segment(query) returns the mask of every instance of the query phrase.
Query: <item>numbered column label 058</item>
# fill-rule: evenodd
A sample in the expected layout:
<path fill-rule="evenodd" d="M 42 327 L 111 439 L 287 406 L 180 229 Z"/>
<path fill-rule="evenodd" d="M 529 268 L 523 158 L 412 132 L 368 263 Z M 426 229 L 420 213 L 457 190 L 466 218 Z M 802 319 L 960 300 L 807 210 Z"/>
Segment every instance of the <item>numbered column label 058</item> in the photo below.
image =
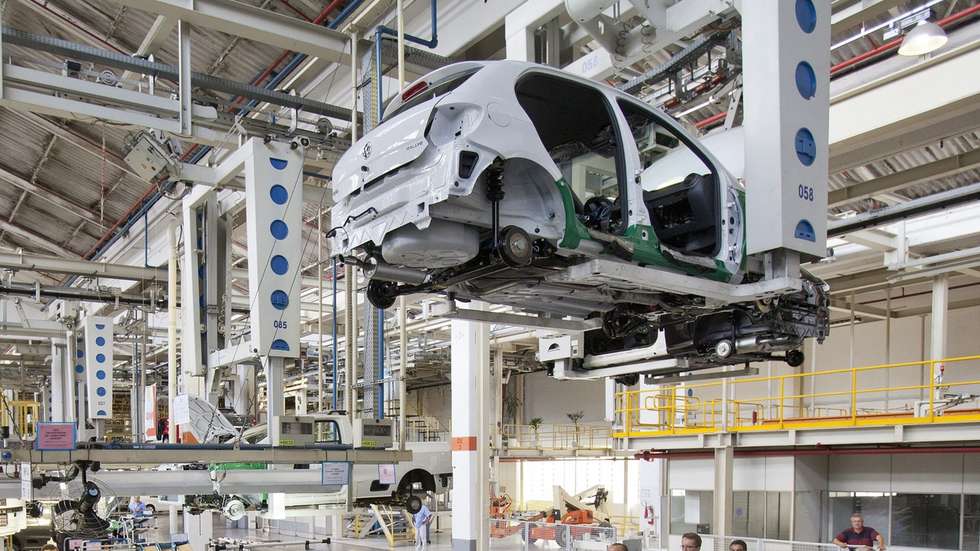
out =
<path fill-rule="evenodd" d="M 802 199 L 810 202 L 814 201 L 814 188 L 810 186 L 802 185 L 798 185 L 798 196 Z"/>

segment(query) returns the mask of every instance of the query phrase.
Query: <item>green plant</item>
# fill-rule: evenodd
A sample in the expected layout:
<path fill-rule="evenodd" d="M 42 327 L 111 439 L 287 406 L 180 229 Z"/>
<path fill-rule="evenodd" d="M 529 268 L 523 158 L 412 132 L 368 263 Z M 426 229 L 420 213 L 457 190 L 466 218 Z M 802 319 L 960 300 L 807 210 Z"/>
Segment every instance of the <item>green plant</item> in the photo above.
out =
<path fill-rule="evenodd" d="M 503 404 L 506 415 L 515 423 L 518 423 L 516 418 L 518 410 L 522 404 L 522 402 L 516 394 L 509 394 L 504 399 Z"/>
<path fill-rule="evenodd" d="M 539 417 L 535 417 L 529 421 L 529 425 L 536 434 L 538 432 L 543 423 L 543 419 Z"/>
<path fill-rule="evenodd" d="M 584 418 L 584 411 L 578 411 L 566 414 L 569 420 L 571 420 L 577 429 L 579 426 L 579 424 L 582 418 Z"/>

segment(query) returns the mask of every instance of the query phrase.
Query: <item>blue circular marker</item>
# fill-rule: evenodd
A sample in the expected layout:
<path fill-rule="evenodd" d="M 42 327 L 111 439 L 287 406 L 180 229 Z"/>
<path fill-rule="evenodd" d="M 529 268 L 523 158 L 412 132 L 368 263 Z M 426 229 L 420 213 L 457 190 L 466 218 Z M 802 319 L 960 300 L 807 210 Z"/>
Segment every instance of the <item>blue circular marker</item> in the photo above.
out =
<path fill-rule="evenodd" d="M 281 290 L 277 290 L 272 293 L 270 298 L 272 304 L 275 308 L 279 310 L 283 310 L 287 307 L 289 303 L 289 299 L 288 294 Z"/>
<path fill-rule="evenodd" d="M 75 369 L 75 372 L 80 374 L 84 372 L 84 366 L 80 364 L 77 364 L 74 369 Z"/>
<path fill-rule="evenodd" d="M 84 352 L 81 350 L 77 350 L 76 355 L 78 358 L 82 358 L 84 356 Z"/>
<path fill-rule="evenodd" d="M 798 158 L 803 165 L 808 166 L 812 165 L 816 157 L 816 144 L 813 134 L 806 128 L 801 128 L 796 134 L 794 142 L 796 154 Z"/>
<path fill-rule="evenodd" d="M 288 234 L 288 225 L 284 221 L 277 219 L 272 222 L 270 226 L 270 231 L 273 237 L 278 240 L 282 240 L 286 238 Z"/>
<path fill-rule="evenodd" d="M 289 262 L 284 256 L 280 255 L 276 255 L 272 257 L 270 264 L 272 269 L 274 273 L 278 275 L 282 275 L 286 274 L 289 268 Z"/>
<path fill-rule="evenodd" d="M 98 370 L 96 373 L 96 378 L 100 380 L 104 380 L 105 379 L 107 374 L 104 370 Z"/>
<path fill-rule="evenodd" d="M 96 355 L 96 361 L 99 363 L 104 363 L 106 358 L 104 354 L 100 353 Z"/>
<path fill-rule="evenodd" d="M 270 197 L 273 202 L 279 205 L 284 205 L 288 200 L 288 193 L 286 189 L 282 185 L 273 185 L 270 189 Z"/>
<path fill-rule="evenodd" d="M 98 410 L 97 412 L 97 416 L 107 416 L 107 414 L 105 410 Z M 96 495 L 97 491 L 95 490 L 91 490 L 90 492 L 93 496 Z"/>
<path fill-rule="evenodd" d="M 107 392 L 105 387 L 98 387 L 96 391 L 97 395 L 101 397 L 101 396 L 105 396 Z"/>
<path fill-rule="evenodd" d="M 799 92 L 804 99 L 811 99 L 815 97 L 817 85 L 815 72 L 811 65 L 806 61 L 802 61 L 796 66 L 795 77 L 796 85 Z"/>
<path fill-rule="evenodd" d="M 801 29 L 808 34 L 814 31 L 816 25 L 817 19 L 816 9 L 812 0 L 796 0 L 795 5 L 795 11 L 796 19 Z"/>
<path fill-rule="evenodd" d="M 104 346 L 106 341 L 104 337 L 99 336 L 99 337 L 96 338 L 96 344 L 99 346 Z"/>

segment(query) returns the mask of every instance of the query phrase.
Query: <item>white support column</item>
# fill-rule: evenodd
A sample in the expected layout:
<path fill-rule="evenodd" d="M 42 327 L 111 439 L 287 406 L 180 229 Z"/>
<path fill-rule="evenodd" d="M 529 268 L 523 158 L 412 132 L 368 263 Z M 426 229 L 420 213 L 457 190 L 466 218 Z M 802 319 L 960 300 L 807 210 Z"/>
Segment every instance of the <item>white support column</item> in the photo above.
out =
<path fill-rule="evenodd" d="M 50 388 L 51 398 L 50 402 L 51 408 L 50 420 L 57 422 L 70 421 L 73 417 L 73 405 L 69 398 L 73 395 L 71 388 L 73 381 L 72 371 L 75 365 L 67 355 L 67 346 L 65 340 L 51 339 L 51 375 Z"/>
<path fill-rule="evenodd" d="M 744 86 L 745 179 L 751 189 L 746 196 L 747 217 L 754 222 L 747 227 L 746 242 L 749 254 L 784 249 L 818 257 L 826 256 L 829 90 L 830 4 L 825 1 L 754 0 L 742 3 Z"/>
<path fill-rule="evenodd" d="M 930 359 L 935 360 L 943 360 L 946 356 L 948 328 L 948 314 L 949 282 L 948 275 L 943 274 L 933 280 L 932 289 L 931 336 L 931 350 Z M 937 385 L 943 382 L 944 363 L 936 363 L 934 370 L 934 381 Z M 937 386 L 935 393 L 935 400 L 941 398 L 942 392 Z"/>
<path fill-rule="evenodd" d="M 399 446 L 401 450 L 405 450 L 407 438 L 406 429 L 407 373 L 407 364 L 408 360 L 407 349 L 407 300 L 404 295 L 399 298 L 399 361 L 398 394 L 399 413 L 398 422 Z"/>
<path fill-rule="evenodd" d="M 232 406 L 236 414 L 241 415 L 248 415 L 255 394 L 254 379 L 255 374 L 255 370 L 254 366 L 246 364 L 235 365 L 234 393 Z"/>
<path fill-rule="evenodd" d="M 714 488 L 712 532 L 721 537 L 731 535 L 732 530 L 733 506 L 732 490 L 733 484 L 734 449 L 731 445 L 714 449 L 715 458 L 714 465 Z"/>
<path fill-rule="evenodd" d="M 485 513 L 488 501 L 488 469 L 485 437 L 486 404 L 484 397 L 489 371 L 489 331 L 486 323 L 455 320 L 451 322 L 452 454 L 453 478 L 452 503 L 452 551 L 484 551 L 488 548 L 486 518 Z M 482 305 L 473 305 L 472 308 L 482 308 Z"/>
<path fill-rule="evenodd" d="M 352 397 L 353 387 L 354 359 L 354 351 L 356 347 L 356 334 L 354 312 L 356 308 L 354 286 L 355 269 L 349 264 L 344 264 L 344 326 L 345 358 L 344 375 L 343 406 L 348 418 L 352 418 L 356 402 Z"/>
<path fill-rule="evenodd" d="M 184 532 L 188 536 L 188 541 L 193 551 L 206 551 L 213 536 L 213 511 L 204 511 L 197 515 L 191 514 L 186 508 L 184 511 Z"/>
<path fill-rule="evenodd" d="M 275 417 L 282 415 L 284 411 L 283 384 L 283 378 L 284 358 L 280 357 L 274 357 L 264 356 L 262 360 L 266 376 L 267 388 L 267 416 L 269 440 L 271 445 L 277 446 L 279 441 L 279 428 L 278 424 L 274 422 Z"/>
<path fill-rule="evenodd" d="M 192 72 L 191 61 L 191 25 L 185 21 L 178 21 L 178 61 L 179 75 L 178 84 L 179 116 L 180 136 L 192 136 L 192 99 L 191 94 L 192 90 L 191 77 Z"/>
<path fill-rule="evenodd" d="M 503 349 L 498 345 L 494 351 L 493 373 L 491 381 L 492 405 L 487 408 L 490 415 L 486 423 L 495 452 L 492 457 L 492 478 L 491 482 L 493 493 L 498 496 L 501 491 L 500 486 L 500 467 L 499 454 L 502 448 L 502 423 L 503 409 L 502 405 L 503 389 Z"/>
<path fill-rule="evenodd" d="M 533 2 L 525 2 L 506 15 L 505 22 L 506 50 L 506 58 L 510 60 L 527 61 L 535 61 L 534 33 L 539 26 L 557 17 L 565 12 L 563 0 L 537 0 Z"/>
<path fill-rule="evenodd" d="M 172 442 L 176 442 L 178 433 L 173 423 L 174 400 L 177 394 L 177 378 L 178 374 L 177 359 L 177 332 L 178 316 L 177 312 L 178 278 L 177 262 L 178 257 L 177 232 L 179 221 L 173 221 L 168 228 L 170 252 L 168 262 L 168 367 L 167 371 L 168 375 L 167 383 L 168 401 L 167 416 L 169 425 L 168 434 Z M 176 509 L 171 505 L 171 531 L 173 534 L 176 518 Z"/>

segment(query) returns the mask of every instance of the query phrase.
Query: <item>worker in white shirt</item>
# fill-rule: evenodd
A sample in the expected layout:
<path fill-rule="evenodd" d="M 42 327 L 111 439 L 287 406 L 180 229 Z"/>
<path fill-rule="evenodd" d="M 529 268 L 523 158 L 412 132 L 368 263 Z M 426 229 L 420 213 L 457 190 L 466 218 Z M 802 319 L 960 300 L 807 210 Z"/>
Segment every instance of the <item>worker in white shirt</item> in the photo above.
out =
<path fill-rule="evenodd" d="M 429 527 L 433 519 L 433 515 L 423 500 L 421 507 L 413 516 L 416 532 L 416 551 L 425 551 L 427 547 Z"/>

